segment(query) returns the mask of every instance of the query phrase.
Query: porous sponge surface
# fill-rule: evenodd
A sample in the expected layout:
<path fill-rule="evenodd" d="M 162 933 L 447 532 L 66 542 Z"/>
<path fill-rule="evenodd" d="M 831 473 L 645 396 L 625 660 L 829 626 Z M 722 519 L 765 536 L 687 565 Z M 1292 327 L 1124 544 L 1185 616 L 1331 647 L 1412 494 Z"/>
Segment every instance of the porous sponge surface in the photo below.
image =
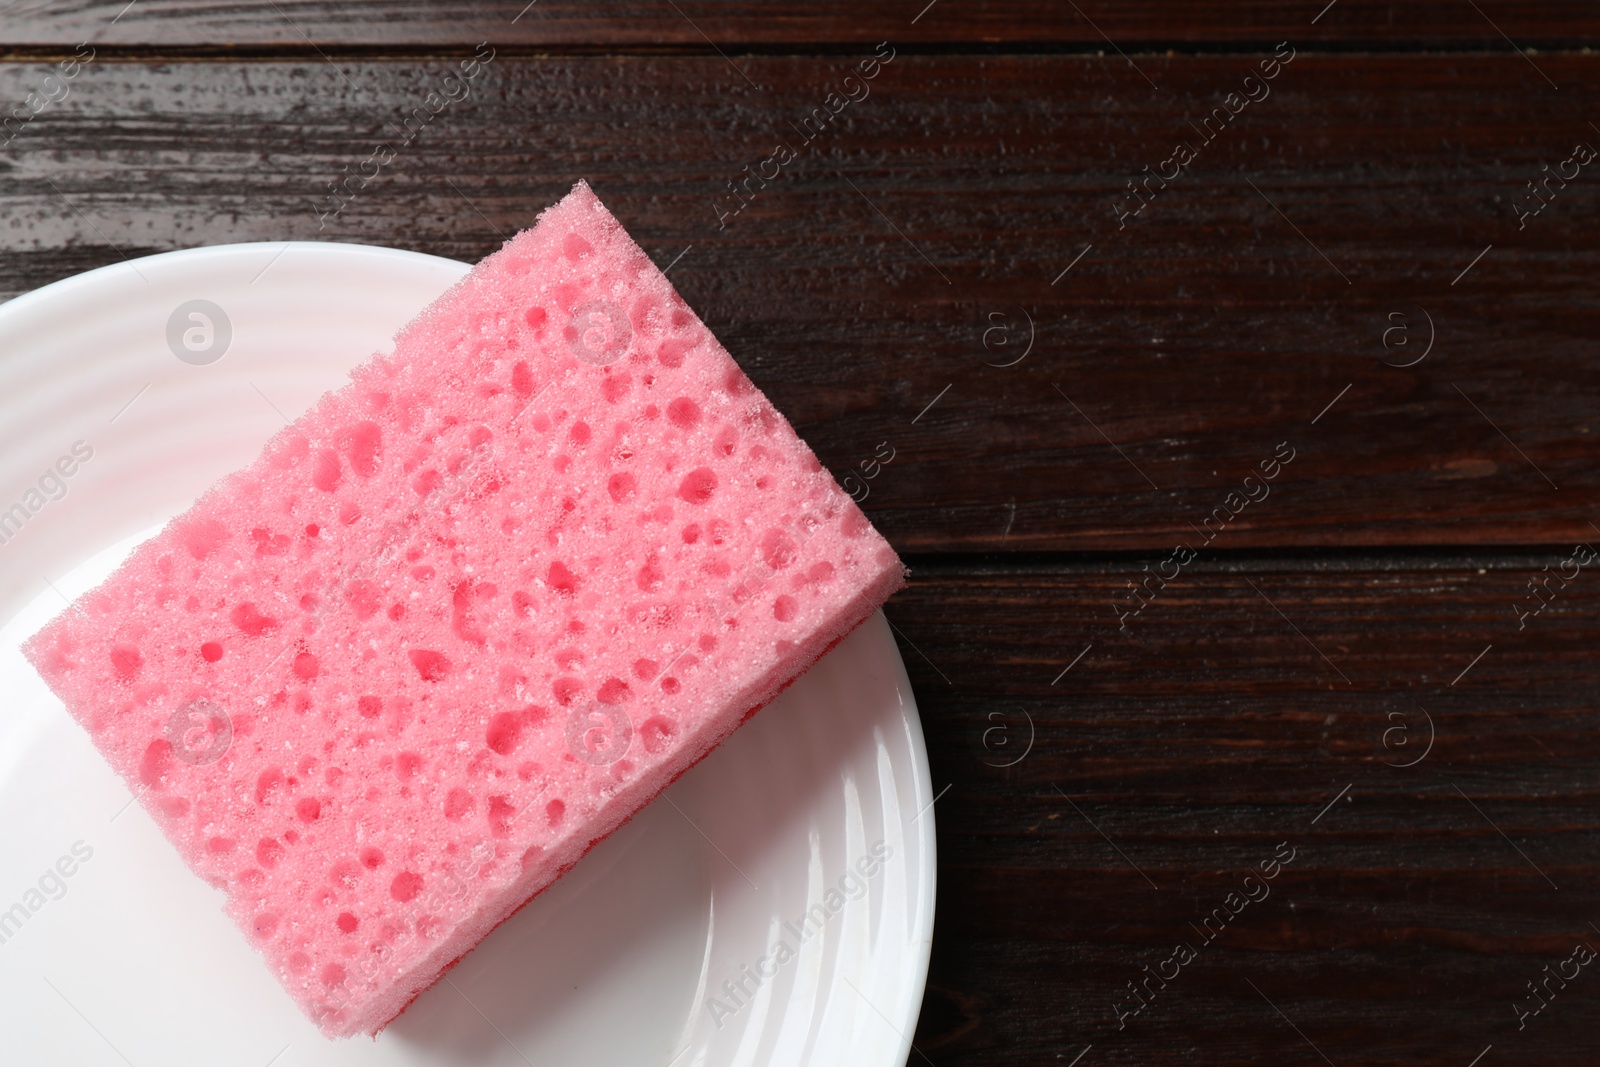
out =
<path fill-rule="evenodd" d="M 330 1036 L 376 1031 L 486 933 L 685 770 L 904 582 L 899 558 L 585 184 L 581 184 L 401 331 L 392 356 L 375 356 L 270 443 L 253 465 L 223 480 L 24 646 L 26 654 L 198 874 L 227 892 L 227 909 L 294 999 Z"/>

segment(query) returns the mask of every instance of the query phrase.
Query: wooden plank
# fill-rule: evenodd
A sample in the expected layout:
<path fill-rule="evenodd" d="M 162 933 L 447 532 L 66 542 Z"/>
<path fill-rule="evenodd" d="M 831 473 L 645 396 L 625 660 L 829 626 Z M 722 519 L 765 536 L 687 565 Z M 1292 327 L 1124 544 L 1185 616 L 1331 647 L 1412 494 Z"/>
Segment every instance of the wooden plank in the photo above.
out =
<path fill-rule="evenodd" d="M 923 566 L 888 608 L 915 688 L 931 757 L 941 863 L 934 957 L 917 1045 L 937 1065 L 1063 1064 L 1093 1045 L 1081 1064 L 1319 1063 L 1366 1064 L 1465 1066 L 1492 1043 L 1491 1063 L 1590 1063 L 1600 1004 L 1580 977 L 1520 1029 L 1513 1004 L 1534 1005 L 1527 989 L 1583 941 L 1600 950 L 1593 899 L 1600 882 L 1600 731 L 1597 720 L 1600 577 L 1589 563 L 1519 630 L 1514 605 L 1528 602 L 1527 582 L 1566 557 L 1556 552 L 1455 557 L 1230 559 L 1194 565 L 1121 634 L 1108 607 L 1138 567 L 1124 563 L 999 569 L 947 563 Z M 1142 1011 L 1126 985 L 1145 980 L 1144 966 L 1167 973 Z M 1286 847 L 1295 857 L 1265 883 L 1259 865 Z M 1196 950 L 1192 962 L 1164 967 L 1180 943 Z"/>
<path fill-rule="evenodd" d="M 238 5 L 206 0 L 82 0 L 67 2 L 14 1 L 4 13 L 3 42 L 15 46 L 68 46 L 84 40 L 134 47 L 393 47 L 448 48 L 488 41 L 507 47 L 650 48 L 778 47 L 830 44 L 950 44 L 1051 45 L 1148 51 L 1175 45 L 1235 42 L 1359 43 L 1384 47 L 1429 46 L 1547 47 L 1600 41 L 1600 16 L 1592 4 L 1563 0 L 1533 5 L 1487 0 L 1477 6 L 1437 0 L 1408 5 L 1375 0 L 1272 0 L 1259 4 L 1197 5 L 1151 0 L 1119 5 L 1100 0 L 1072 6 L 1037 0 L 897 0 L 891 4 L 799 3 L 770 0 L 610 3 L 587 0 L 497 0 L 487 3 L 458 0 L 411 3 L 389 0 L 352 5 L 318 0 L 285 0 L 269 5 Z"/>
<path fill-rule="evenodd" d="M 472 53 L 447 61 L 90 62 L 3 150 L 0 291 L 8 295 L 126 256 L 209 243 L 296 238 L 372 242 L 474 260 L 586 176 L 712 327 L 839 476 L 898 547 L 908 551 L 1138 550 L 1156 562 L 1178 542 L 1203 552 L 1267 545 L 1551 543 L 1595 535 L 1600 472 L 1592 460 L 1600 377 L 1595 371 L 1598 176 L 1593 163 L 1520 223 L 1541 166 L 1561 167 L 1579 140 L 1600 147 L 1595 56 L 1331 56 L 1296 53 L 1270 83 L 1244 80 L 1271 56 L 1141 57 L 1136 70 L 1118 56 L 916 56 L 898 53 L 831 118 L 824 104 L 871 50 L 843 57 L 674 57 L 491 59 L 467 85 L 449 78 Z M 50 64 L 0 68 L 0 101 L 45 91 Z M 1205 141 L 1195 128 L 1234 91 L 1266 94 Z M 379 172 L 332 217 L 329 183 L 365 168 Z M 1168 170 L 1179 142 L 1199 153 L 1164 189 L 1143 169 Z M 799 127 L 821 106 L 828 123 L 807 142 Z M 804 149 L 789 165 L 769 162 L 779 141 Z"/>

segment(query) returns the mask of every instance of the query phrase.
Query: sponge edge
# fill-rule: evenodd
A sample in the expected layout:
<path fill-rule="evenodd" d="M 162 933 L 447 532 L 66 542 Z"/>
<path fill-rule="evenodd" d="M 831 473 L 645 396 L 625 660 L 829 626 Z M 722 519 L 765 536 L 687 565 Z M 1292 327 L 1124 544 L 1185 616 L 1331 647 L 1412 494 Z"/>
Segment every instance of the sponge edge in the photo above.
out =
<path fill-rule="evenodd" d="M 329 1037 L 377 1032 L 459 957 L 707 753 L 905 583 L 898 557 L 583 182 L 400 331 L 393 355 L 374 357 L 271 442 L 251 466 L 226 478 L 24 646 L 25 653 L 198 875 L 227 892 L 226 908 L 290 994 Z"/>

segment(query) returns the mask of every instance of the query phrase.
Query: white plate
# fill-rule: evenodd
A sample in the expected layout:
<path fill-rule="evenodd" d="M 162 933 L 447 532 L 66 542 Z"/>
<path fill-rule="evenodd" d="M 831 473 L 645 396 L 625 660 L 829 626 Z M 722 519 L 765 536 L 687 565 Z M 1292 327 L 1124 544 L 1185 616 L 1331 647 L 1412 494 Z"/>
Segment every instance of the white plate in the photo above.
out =
<path fill-rule="evenodd" d="M 0 306 L 0 516 L 15 503 L 38 505 L 0 553 L 0 764 L 0 999 L 5 1061 L 33 1065 L 508 1065 L 888 1065 L 905 1063 L 924 988 L 933 917 L 935 857 L 929 769 L 911 689 L 885 620 L 878 614 L 552 888 L 493 933 L 376 1040 L 327 1041 L 304 1019 L 221 909 L 223 894 L 194 877 L 18 652 L 18 644 L 220 476 L 250 461 L 272 432 L 309 405 L 468 269 L 446 259 L 366 246 L 292 243 L 227 245 L 154 256 L 72 277 Z M 66 479 L 45 475 L 76 443 L 93 454 Z M 804 943 L 788 927 L 820 903 Z M 782 940 L 796 953 L 779 964 L 771 949 Z"/>

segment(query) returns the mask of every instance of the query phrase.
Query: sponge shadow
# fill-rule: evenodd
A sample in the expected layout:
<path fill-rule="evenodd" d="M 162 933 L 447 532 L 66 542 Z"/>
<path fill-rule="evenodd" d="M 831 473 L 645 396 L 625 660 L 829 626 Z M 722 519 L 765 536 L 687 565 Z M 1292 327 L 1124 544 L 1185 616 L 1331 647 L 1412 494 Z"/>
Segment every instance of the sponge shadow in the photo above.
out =
<path fill-rule="evenodd" d="M 648 1060 L 658 1054 L 650 1035 L 677 1034 L 690 1007 L 709 926 L 709 885 L 704 861 L 686 862 L 684 857 L 701 857 L 699 836 L 669 809 L 645 811 L 594 849 L 570 873 L 507 920 L 414 1003 L 380 1037 L 426 1047 L 446 1063 L 588 1062 L 596 1045 L 643 1044 L 631 1051 Z M 608 1021 L 600 1010 L 620 1003 L 641 1015 L 631 1035 L 595 1032 Z"/>

